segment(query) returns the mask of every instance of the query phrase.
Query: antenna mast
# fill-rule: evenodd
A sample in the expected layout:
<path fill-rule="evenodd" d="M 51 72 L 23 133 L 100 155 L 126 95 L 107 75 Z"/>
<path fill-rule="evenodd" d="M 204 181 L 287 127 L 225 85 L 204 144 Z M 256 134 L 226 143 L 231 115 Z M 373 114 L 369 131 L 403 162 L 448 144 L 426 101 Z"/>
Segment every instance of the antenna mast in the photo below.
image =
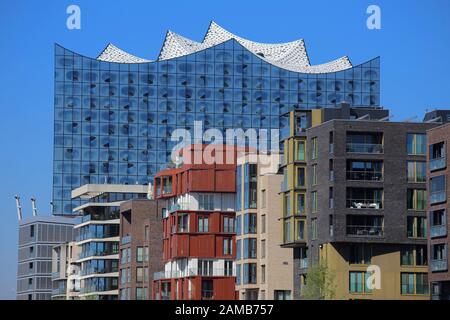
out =
<path fill-rule="evenodd" d="M 20 204 L 20 198 L 17 194 L 15 197 L 16 203 L 17 212 L 18 220 L 21 221 L 22 219 L 22 208 Z"/>

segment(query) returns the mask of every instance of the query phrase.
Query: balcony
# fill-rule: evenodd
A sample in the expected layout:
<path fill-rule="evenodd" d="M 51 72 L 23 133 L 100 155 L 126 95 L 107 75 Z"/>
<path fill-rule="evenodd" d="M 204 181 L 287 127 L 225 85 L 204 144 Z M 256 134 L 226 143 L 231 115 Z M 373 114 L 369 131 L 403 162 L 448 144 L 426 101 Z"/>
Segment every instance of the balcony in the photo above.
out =
<path fill-rule="evenodd" d="M 220 268 L 215 268 L 204 270 L 196 268 L 187 268 L 189 269 L 181 270 L 165 271 L 155 272 L 153 279 L 155 280 L 168 279 L 185 277 L 198 276 L 207 276 L 212 277 L 216 276 L 220 277 L 227 276 L 234 276 L 231 270 Z"/>
<path fill-rule="evenodd" d="M 353 171 L 349 170 L 348 172 L 347 170 L 347 180 L 364 181 L 382 181 L 383 179 L 383 173 L 380 171 Z"/>
<path fill-rule="evenodd" d="M 430 200 L 429 198 L 430 204 L 435 204 L 443 202 L 447 201 L 446 200 L 446 194 L 445 190 L 441 190 L 443 191 L 431 192 L 430 195 Z"/>
<path fill-rule="evenodd" d="M 432 225 L 430 228 L 430 237 L 432 238 L 441 237 L 445 237 L 447 234 L 447 226 L 445 225 Z"/>
<path fill-rule="evenodd" d="M 202 300 L 209 300 L 213 299 L 214 295 L 214 291 L 212 290 L 202 290 L 201 293 Z"/>
<path fill-rule="evenodd" d="M 384 228 L 381 226 L 377 226 L 357 225 L 347 225 L 347 235 L 356 236 L 367 236 L 380 237 L 384 236 Z"/>
<path fill-rule="evenodd" d="M 442 157 L 438 158 L 430 159 L 429 165 L 430 171 L 433 171 L 442 169 L 446 168 L 446 157 Z"/>
<path fill-rule="evenodd" d="M 379 154 L 383 153 L 383 146 L 382 144 L 370 143 L 347 143 L 346 150 L 349 153 L 364 153 L 375 154 Z"/>
<path fill-rule="evenodd" d="M 439 260 L 431 260 L 430 268 L 431 272 L 447 271 L 448 267 L 448 263 L 447 259 L 443 259 Z"/>

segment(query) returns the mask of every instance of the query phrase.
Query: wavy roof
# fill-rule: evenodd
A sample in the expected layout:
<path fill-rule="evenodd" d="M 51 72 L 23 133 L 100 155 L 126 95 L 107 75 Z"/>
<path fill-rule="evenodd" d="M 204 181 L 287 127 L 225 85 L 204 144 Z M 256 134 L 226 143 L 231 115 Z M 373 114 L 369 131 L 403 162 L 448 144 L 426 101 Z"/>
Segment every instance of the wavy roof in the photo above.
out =
<path fill-rule="evenodd" d="M 197 42 L 184 37 L 169 30 L 167 33 L 159 55 L 157 61 L 171 59 L 191 54 L 218 45 L 231 39 L 235 40 L 248 50 L 262 59 L 274 65 L 287 70 L 304 73 L 326 73 L 340 71 L 353 67 L 347 56 L 342 57 L 324 64 L 315 65 L 311 65 L 303 39 L 296 40 L 291 42 L 276 44 L 259 43 L 239 37 L 226 30 L 212 20 L 202 42 Z M 135 63 L 150 62 L 150 60 L 143 59 L 127 53 L 111 44 L 109 44 L 96 59 L 104 61 L 124 63 Z"/>

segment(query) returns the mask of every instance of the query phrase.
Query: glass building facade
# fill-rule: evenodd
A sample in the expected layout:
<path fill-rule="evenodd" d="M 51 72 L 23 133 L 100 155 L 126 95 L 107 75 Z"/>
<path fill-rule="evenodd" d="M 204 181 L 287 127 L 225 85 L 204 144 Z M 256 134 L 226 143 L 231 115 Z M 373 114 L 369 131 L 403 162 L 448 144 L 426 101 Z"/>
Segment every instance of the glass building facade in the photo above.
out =
<path fill-rule="evenodd" d="M 80 200 L 71 200 L 71 190 L 85 184 L 146 184 L 152 181 L 154 174 L 167 166 L 170 161 L 171 150 L 177 143 L 170 140 L 172 131 L 177 128 L 183 128 L 193 131 L 194 121 L 203 121 L 203 131 L 213 127 L 223 131 L 229 128 L 279 129 L 283 140 L 283 129 L 288 127 L 288 112 L 297 109 L 310 109 L 336 106 L 345 101 L 354 106 L 378 106 L 380 99 L 380 58 L 341 71 L 328 73 L 301 73 L 287 70 L 269 63 L 234 39 L 224 42 L 194 53 L 170 59 L 151 62 L 133 63 L 107 62 L 79 55 L 56 44 L 55 49 L 55 85 L 53 205 L 54 214 L 71 214 L 74 207 L 80 204 Z"/>

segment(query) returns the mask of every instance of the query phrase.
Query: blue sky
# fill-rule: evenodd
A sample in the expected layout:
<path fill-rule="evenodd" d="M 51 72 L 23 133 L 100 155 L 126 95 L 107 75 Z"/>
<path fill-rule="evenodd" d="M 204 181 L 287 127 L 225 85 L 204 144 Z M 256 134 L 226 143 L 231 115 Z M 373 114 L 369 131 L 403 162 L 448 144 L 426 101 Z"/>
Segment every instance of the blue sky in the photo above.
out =
<path fill-rule="evenodd" d="M 31 215 L 30 196 L 36 196 L 40 213 L 45 214 L 50 211 L 52 172 L 53 98 L 53 46 L 55 42 L 86 56 L 96 56 L 109 41 L 135 55 L 150 59 L 157 58 L 166 30 L 170 29 L 189 38 L 201 40 L 211 19 L 242 37 L 261 42 L 285 42 L 304 37 L 312 64 L 322 63 L 347 54 L 355 65 L 381 55 L 381 101 L 383 106 L 390 108 L 395 120 L 399 121 L 415 116 L 421 119 L 426 109 L 450 107 L 450 20 L 448 16 L 450 0 L 414 1 L 349 0 L 345 1 L 264 1 L 236 0 L 182 1 L 134 1 L 130 0 L 46 1 L 2 0 L 0 4 L 0 121 L 2 132 L 0 136 L 0 201 L 2 218 L 0 225 L 0 251 L 2 258 L 0 265 L 0 299 L 15 299 L 17 251 L 17 222 L 13 195 L 21 194 L 25 215 Z M 366 26 L 366 9 L 371 3 L 381 7 L 382 30 L 369 30 Z M 75 3 L 81 7 L 81 30 L 67 30 L 66 25 L 66 7 Z"/>

